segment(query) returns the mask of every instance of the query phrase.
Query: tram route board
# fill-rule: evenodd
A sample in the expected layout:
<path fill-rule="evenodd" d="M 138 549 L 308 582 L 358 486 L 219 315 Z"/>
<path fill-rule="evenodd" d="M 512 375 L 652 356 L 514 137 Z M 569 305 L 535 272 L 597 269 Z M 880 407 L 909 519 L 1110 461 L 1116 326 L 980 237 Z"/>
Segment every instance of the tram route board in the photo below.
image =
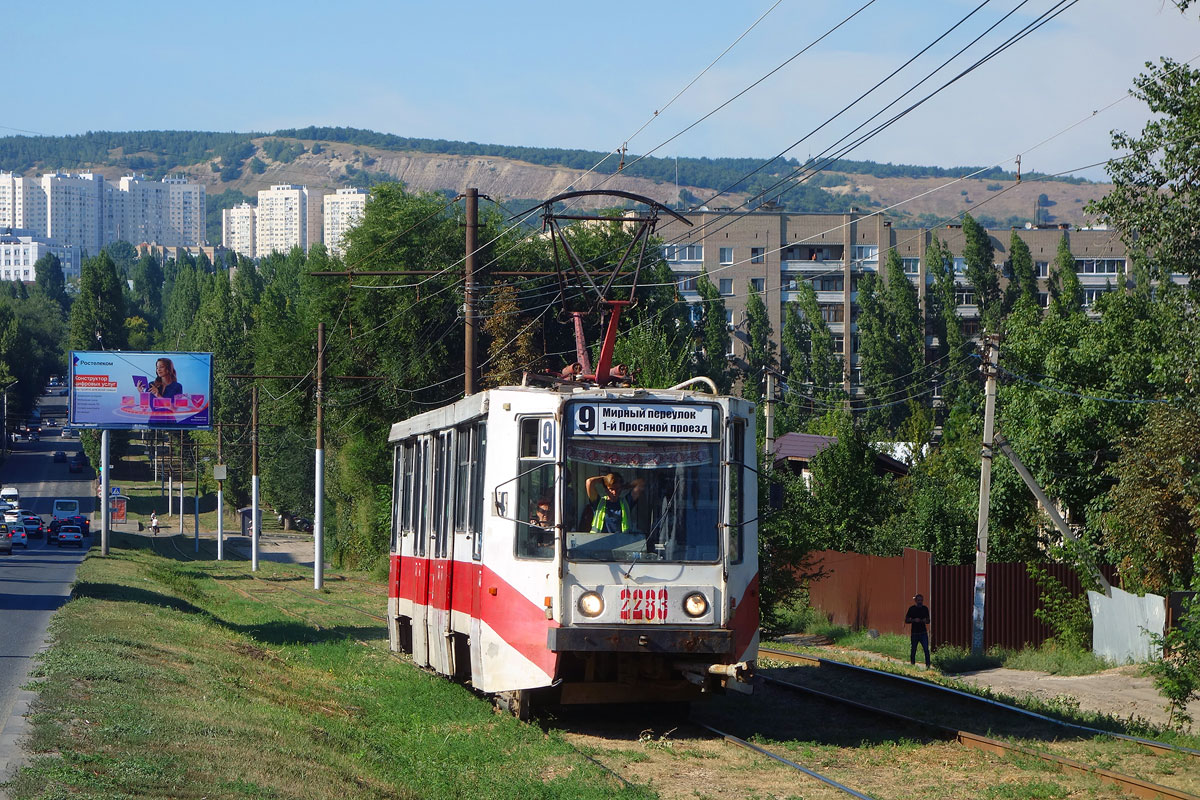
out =
<path fill-rule="evenodd" d="M 572 435 L 587 438 L 606 438 L 610 437 L 684 439 L 711 439 L 716 436 L 717 408 L 708 405 L 640 404 L 628 403 L 574 403 L 570 418 Z"/>

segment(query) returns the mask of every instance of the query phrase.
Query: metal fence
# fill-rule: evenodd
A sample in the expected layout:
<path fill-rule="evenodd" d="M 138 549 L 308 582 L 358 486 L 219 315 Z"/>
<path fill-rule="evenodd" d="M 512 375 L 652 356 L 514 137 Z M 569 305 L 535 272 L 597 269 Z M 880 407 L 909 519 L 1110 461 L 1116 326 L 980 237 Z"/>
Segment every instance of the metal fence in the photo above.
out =
<path fill-rule="evenodd" d="M 907 633 L 903 617 L 915 593 L 924 593 L 931 612 L 930 642 L 971 648 L 974 591 L 974 565 L 933 566 L 929 552 L 906 549 L 902 557 L 888 558 L 830 551 L 813 554 L 827 575 L 809 586 L 810 603 L 826 612 L 835 624 L 890 633 Z M 996 563 L 988 565 L 984 626 L 984 647 L 999 646 L 1016 649 L 1026 645 L 1039 646 L 1053 633 L 1033 615 L 1039 604 L 1039 586 L 1028 576 L 1025 563 Z M 1081 597 L 1085 592 L 1073 570 L 1068 565 L 1047 563 L 1041 565 L 1073 594 Z M 1115 582 L 1114 570 L 1105 568 L 1106 577 Z"/>

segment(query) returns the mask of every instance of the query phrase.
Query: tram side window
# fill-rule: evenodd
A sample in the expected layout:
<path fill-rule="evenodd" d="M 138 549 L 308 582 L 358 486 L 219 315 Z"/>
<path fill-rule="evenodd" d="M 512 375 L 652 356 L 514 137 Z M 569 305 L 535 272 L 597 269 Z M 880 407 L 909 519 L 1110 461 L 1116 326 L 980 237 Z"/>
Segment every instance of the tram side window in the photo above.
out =
<path fill-rule="evenodd" d="M 517 535 L 517 556 L 527 558 L 551 559 L 554 554 L 554 482 L 555 428 L 552 418 L 528 418 L 522 420 L 520 430 L 516 513 L 519 521 Z"/>
<path fill-rule="evenodd" d="M 402 535 L 413 532 L 413 492 L 415 447 L 412 441 L 404 443 L 402 450 L 402 463 L 403 473 L 399 480 L 400 507 L 399 511 L 400 529 Z"/>
<path fill-rule="evenodd" d="M 416 460 L 414 466 L 414 476 L 412 497 L 414 505 L 413 519 L 414 537 L 414 554 L 418 556 L 424 556 L 426 549 L 428 510 L 428 495 L 426 489 L 428 471 L 426 467 L 429 456 L 429 440 L 425 438 L 418 442 L 415 452 Z"/>
<path fill-rule="evenodd" d="M 470 518 L 470 529 L 473 535 L 472 558 L 479 561 L 482 557 L 484 490 L 484 479 L 486 448 L 486 423 L 480 422 L 473 427 L 471 439 L 472 463 L 469 516 Z"/>
<path fill-rule="evenodd" d="M 743 558 L 743 546 L 745 537 L 743 527 L 746 521 L 745 509 L 746 495 L 745 489 L 746 468 L 744 462 L 745 432 L 745 422 L 736 419 L 730 427 L 731 434 L 728 442 L 730 467 L 729 478 L 729 501 L 730 559 L 732 563 L 740 563 Z"/>
<path fill-rule="evenodd" d="M 452 526 L 453 452 L 453 438 L 449 430 L 439 434 L 435 447 L 435 457 L 433 475 L 434 498 L 433 515 L 434 557 L 445 558 L 449 551 L 448 543 Z"/>
<path fill-rule="evenodd" d="M 471 492 L 472 487 L 471 476 L 471 440 L 474 434 L 474 428 L 459 428 L 456 433 L 456 462 L 454 528 L 456 532 L 465 532 L 468 528 L 471 504 L 476 501 Z"/>
<path fill-rule="evenodd" d="M 391 551 L 397 554 L 400 550 L 400 544 L 402 512 L 402 505 L 404 493 L 404 448 L 401 444 L 394 447 L 394 460 L 392 498 L 391 529 Z"/>

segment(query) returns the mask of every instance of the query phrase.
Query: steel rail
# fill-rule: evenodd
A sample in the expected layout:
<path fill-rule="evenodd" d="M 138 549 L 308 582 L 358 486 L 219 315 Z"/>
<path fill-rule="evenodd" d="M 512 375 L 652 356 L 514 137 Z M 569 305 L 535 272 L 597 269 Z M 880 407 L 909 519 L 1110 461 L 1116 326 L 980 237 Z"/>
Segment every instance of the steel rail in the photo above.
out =
<path fill-rule="evenodd" d="M 815 696 L 828 701 L 840 703 L 853 708 L 935 731 L 941 737 L 972 749 L 1004 756 L 1019 754 L 1052 764 L 1061 772 L 1071 772 L 1088 775 L 1118 787 L 1143 800 L 1200 800 L 1200 796 L 1191 793 L 1099 767 L 1094 767 L 1068 758 L 969 732 L 910 717 L 890 710 L 876 708 L 862 703 L 766 676 L 759 676 L 760 680 L 775 686 Z"/>
<path fill-rule="evenodd" d="M 725 741 L 766 756 L 792 768 L 860 800 L 876 800 L 870 796 L 861 793 L 797 763 L 759 746 L 703 723 L 693 722 L 696 726 L 704 729 L 720 737 Z"/>
<path fill-rule="evenodd" d="M 1158 753 L 1178 753 L 1200 758 L 1200 750 L 1069 722 L 995 700 L 928 681 L 839 661 L 781 650 L 760 647 L 758 652 L 778 659 L 832 666 L 908 683 L 924 688 L 957 696 L 1014 713 L 1087 733 L 1102 735 L 1138 744 Z"/>

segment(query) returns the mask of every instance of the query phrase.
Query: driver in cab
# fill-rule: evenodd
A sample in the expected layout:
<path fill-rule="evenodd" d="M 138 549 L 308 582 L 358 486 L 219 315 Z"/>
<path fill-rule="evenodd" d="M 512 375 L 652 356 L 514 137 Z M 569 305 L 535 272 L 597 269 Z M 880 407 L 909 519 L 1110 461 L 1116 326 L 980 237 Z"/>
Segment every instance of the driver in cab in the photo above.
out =
<path fill-rule="evenodd" d="M 592 533 L 629 533 L 633 526 L 631 506 L 638 501 L 644 488 L 644 480 L 639 478 L 633 481 L 628 492 L 625 492 L 624 480 L 618 473 L 610 472 L 587 478 L 586 487 L 588 496 L 593 505 L 590 529 Z"/>

